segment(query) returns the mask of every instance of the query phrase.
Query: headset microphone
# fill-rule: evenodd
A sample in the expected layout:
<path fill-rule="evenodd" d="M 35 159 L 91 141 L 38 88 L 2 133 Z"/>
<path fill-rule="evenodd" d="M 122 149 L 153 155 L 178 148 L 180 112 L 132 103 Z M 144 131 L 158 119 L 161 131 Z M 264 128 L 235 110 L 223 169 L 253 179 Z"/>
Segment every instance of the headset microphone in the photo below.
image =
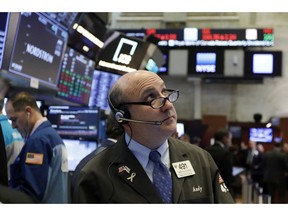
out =
<path fill-rule="evenodd" d="M 115 115 L 115 118 L 118 123 L 122 123 L 123 121 L 130 122 L 145 124 L 157 125 L 161 125 L 163 123 L 160 121 L 151 121 L 135 120 L 127 118 L 124 118 L 122 113 L 121 112 L 117 112 Z"/>

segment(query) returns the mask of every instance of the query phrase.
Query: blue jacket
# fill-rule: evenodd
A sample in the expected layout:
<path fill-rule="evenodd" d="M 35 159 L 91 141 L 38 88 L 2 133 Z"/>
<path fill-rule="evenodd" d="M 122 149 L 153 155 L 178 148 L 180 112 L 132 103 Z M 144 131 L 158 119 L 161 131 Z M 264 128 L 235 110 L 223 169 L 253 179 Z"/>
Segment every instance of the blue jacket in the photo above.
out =
<path fill-rule="evenodd" d="M 12 188 L 15 188 L 28 194 L 29 195 L 34 197 L 42 203 L 68 203 L 68 170 L 67 153 L 66 148 L 61 138 L 55 130 L 51 127 L 51 123 L 48 121 L 43 122 L 27 140 L 19 155 L 11 166 L 11 178 L 10 183 Z"/>
<path fill-rule="evenodd" d="M 10 124 L 6 115 L 1 114 L 0 117 L 0 122 L 2 130 L 4 141 L 7 159 L 7 163 L 8 177 L 10 176 L 9 172 L 10 166 L 14 161 L 20 152 L 24 144 L 24 141 L 21 135 L 18 131 L 17 129 L 13 129 L 11 124 Z"/>

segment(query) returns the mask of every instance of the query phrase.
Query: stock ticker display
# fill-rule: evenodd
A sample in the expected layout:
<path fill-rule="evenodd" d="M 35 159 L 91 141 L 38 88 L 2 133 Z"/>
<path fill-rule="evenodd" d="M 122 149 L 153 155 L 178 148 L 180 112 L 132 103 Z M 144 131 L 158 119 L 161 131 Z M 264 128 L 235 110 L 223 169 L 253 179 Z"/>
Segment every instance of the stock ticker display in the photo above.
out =
<path fill-rule="evenodd" d="M 73 49 L 68 47 L 64 56 L 64 57 L 60 74 L 58 85 L 59 90 L 57 94 L 60 97 L 73 102 L 80 104 L 87 105 L 89 101 L 91 86 L 92 86 L 93 74 L 95 63 L 93 60 L 89 59 L 83 55 Z"/>

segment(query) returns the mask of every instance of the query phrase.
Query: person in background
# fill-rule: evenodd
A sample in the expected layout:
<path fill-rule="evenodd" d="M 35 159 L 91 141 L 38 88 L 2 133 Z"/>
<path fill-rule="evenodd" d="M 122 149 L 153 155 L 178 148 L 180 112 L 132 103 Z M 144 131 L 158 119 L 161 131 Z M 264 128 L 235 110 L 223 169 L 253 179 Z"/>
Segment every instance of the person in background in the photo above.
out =
<path fill-rule="evenodd" d="M 24 141 L 21 135 L 17 129 L 13 129 L 11 124 L 9 122 L 7 116 L 2 113 L 2 111 L 4 104 L 4 98 L 0 100 L 0 122 L 6 150 L 7 161 L 8 181 L 10 178 L 10 165 L 14 162 L 16 158 L 19 154 L 24 144 Z"/>
<path fill-rule="evenodd" d="M 263 154 L 262 152 L 264 148 L 261 148 L 264 146 L 258 146 L 261 144 L 257 144 L 257 142 L 250 140 L 249 139 L 248 146 L 246 161 L 246 166 L 248 173 L 248 177 L 250 177 L 254 184 L 255 183 L 259 184 L 259 186 L 263 188 Z"/>
<path fill-rule="evenodd" d="M 230 131 L 224 128 L 219 128 L 214 134 L 214 144 L 207 147 L 206 149 L 211 155 L 219 169 L 221 175 L 224 181 L 232 195 L 235 200 L 234 185 L 236 181 L 233 175 L 233 165 L 234 165 L 232 152 L 229 149 L 229 147 L 232 146 L 232 135 Z"/>
<path fill-rule="evenodd" d="M 4 141 L 6 153 L 7 163 L 7 170 L 8 182 L 10 178 L 10 166 L 14 161 L 20 152 L 24 144 L 24 141 L 21 135 L 16 128 L 14 130 L 8 120 L 7 116 L 3 114 L 4 103 L 4 99 L 10 87 L 10 83 L 6 80 L 1 77 L 0 78 L 0 122 Z"/>
<path fill-rule="evenodd" d="M 80 172 L 75 188 L 76 202 L 81 203 L 235 203 L 225 184 L 213 159 L 209 153 L 199 147 L 171 137 L 176 130 L 177 114 L 173 104 L 178 99 L 179 91 L 167 88 L 163 80 L 155 73 L 143 70 L 127 73 L 117 80 L 110 90 L 108 100 L 116 120 L 121 123 L 125 131 L 115 144 L 98 154 L 85 165 Z M 160 171 L 165 177 L 165 183 L 158 185 L 161 181 L 158 177 Z M 167 192 L 163 195 L 161 191 Z M 154 157 L 159 157 L 156 161 Z"/>
<path fill-rule="evenodd" d="M 52 127 L 50 122 L 44 117 L 42 115 L 33 96 L 26 92 L 20 92 L 9 98 L 5 106 L 6 112 L 8 117 L 11 121 L 14 128 L 17 128 L 25 139 L 25 143 L 20 153 L 13 164 L 11 166 L 11 173 L 10 186 L 13 188 L 23 192 L 36 199 L 41 203 L 68 203 L 68 165 L 66 148 L 61 138 L 58 134 Z"/>
<path fill-rule="evenodd" d="M 287 157 L 281 148 L 283 143 L 279 142 L 274 142 L 274 144 L 273 149 L 268 151 L 264 153 L 263 160 L 263 169 L 264 171 L 263 182 L 266 189 L 265 192 L 271 196 L 271 202 L 274 203 L 286 203 L 286 177 L 285 175 L 288 169 L 287 158 Z"/>

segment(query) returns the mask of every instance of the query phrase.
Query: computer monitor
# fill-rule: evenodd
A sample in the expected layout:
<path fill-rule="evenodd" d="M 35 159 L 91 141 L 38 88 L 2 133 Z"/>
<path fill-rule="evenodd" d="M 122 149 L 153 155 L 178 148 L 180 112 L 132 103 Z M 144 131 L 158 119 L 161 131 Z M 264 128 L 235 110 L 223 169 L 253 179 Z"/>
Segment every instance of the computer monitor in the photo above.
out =
<path fill-rule="evenodd" d="M 271 128 L 250 128 L 249 131 L 249 140 L 262 143 L 271 143 L 273 140 L 273 129 Z"/>
<path fill-rule="evenodd" d="M 62 64 L 58 84 L 57 86 L 59 89 L 56 96 L 65 99 L 65 100 L 73 102 L 80 105 L 88 105 L 89 99 L 90 96 L 94 70 L 95 66 L 95 62 L 82 54 L 71 48 L 67 46 Z"/>
<path fill-rule="evenodd" d="M 278 77 L 282 76 L 282 51 L 252 51 L 250 50 L 245 52 L 244 61 L 244 76 L 247 77 Z"/>
<path fill-rule="evenodd" d="M 68 160 L 68 167 L 69 171 L 74 171 L 76 167 L 82 159 L 93 151 L 96 150 L 97 146 L 97 142 L 95 141 L 84 140 L 74 139 L 63 139 L 63 141 L 65 145 L 67 150 Z"/>
<path fill-rule="evenodd" d="M 18 24 L 10 60 L 8 71 L 15 76 L 19 77 L 29 83 L 29 87 L 31 86 L 37 88 L 44 86 L 54 90 L 57 89 L 57 85 L 60 68 L 67 42 L 68 34 L 65 30 L 58 26 L 47 18 L 39 13 L 27 13 L 20 13 Z"/>
<path fill-rule="evenodd" d="M 51 122 L 52 126 L 58 133 L 63 139 L 68 139 L 87 140 L 98 141 L 99 115 L 98 108 L 94 107 L 66 106 L 49 106 L 47 116 L 48 120 Z"/>
<path fill-rule="evenodd" d="M 121 76 L 121 75 L 103 71 L 97 70 L 94 71 L 92 86 L 89 101 L 89 106 L 94 106 L 98 107 L 103 110 L 110 110 L 110 108 L 108 102 L 108 97 L 109 91 L 112 86 Z"/>

